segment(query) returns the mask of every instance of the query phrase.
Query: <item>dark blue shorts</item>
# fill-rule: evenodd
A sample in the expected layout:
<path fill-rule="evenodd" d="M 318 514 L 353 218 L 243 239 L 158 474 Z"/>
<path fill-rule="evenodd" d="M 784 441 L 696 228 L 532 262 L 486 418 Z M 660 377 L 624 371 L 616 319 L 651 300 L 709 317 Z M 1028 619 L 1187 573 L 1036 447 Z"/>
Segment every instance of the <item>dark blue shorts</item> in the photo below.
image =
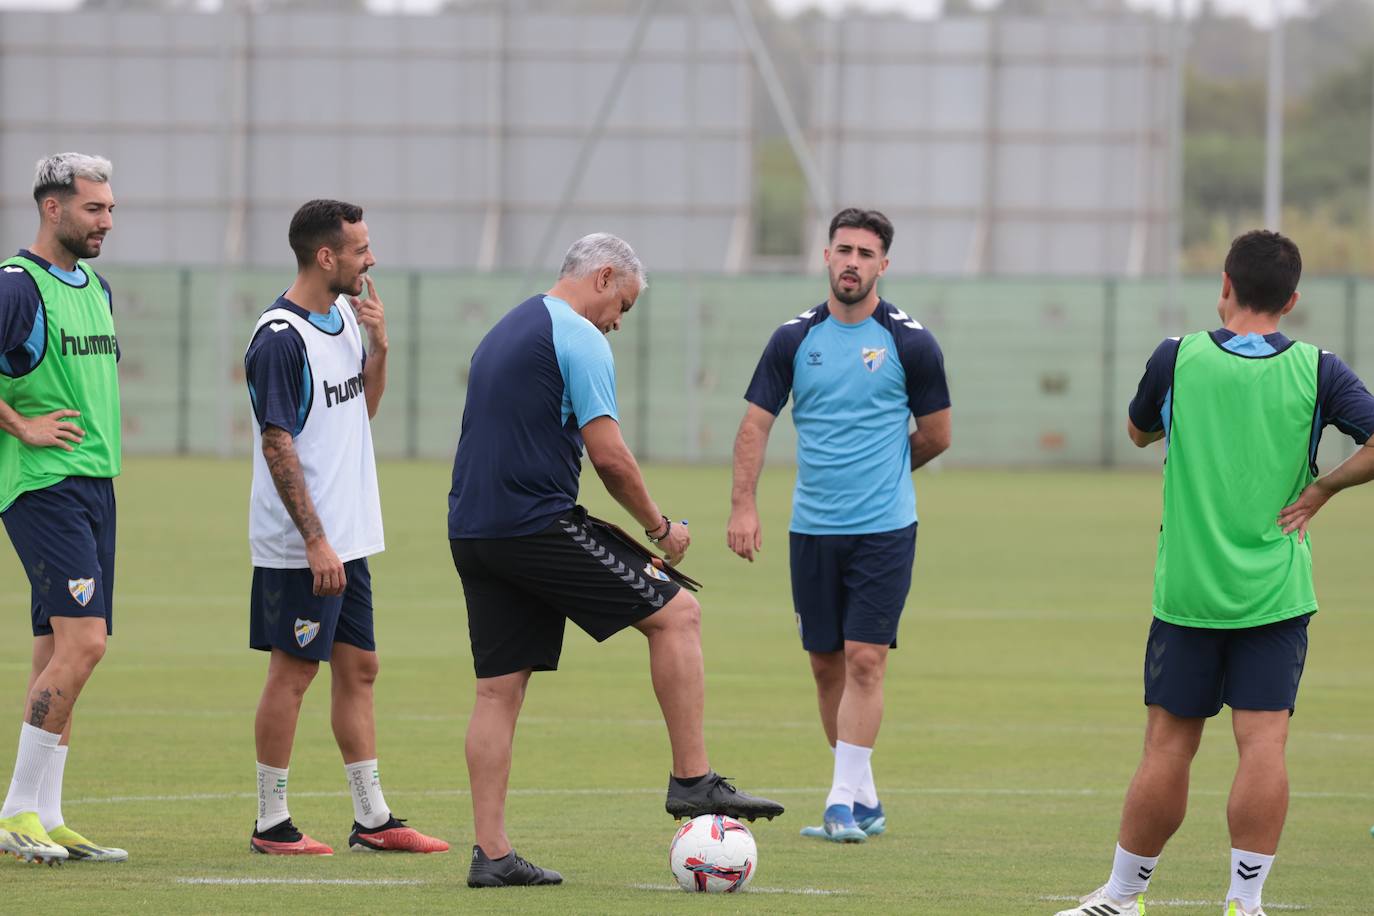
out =
<path fill-rule="evenodd" d="M 50 617 L 103 617 L 107 634 L 112 633 L 112 601 L 115 567 L 116 511 L 113 481 L 107 478 L 71 477 L 51 486 L 22 494 L 0 516 L 31 584 L 31 615 L 33 636 L 52 635 Z"/>
<path fill-rule="evenodd" d="M 1214 629 L 1179 626 L 1154 618 L 1150 628 L 1144 667 L 1145 704 L 1158 705 L 1175 716 L 1200 719 L 1216 715 L 1224 703 L 1233 709 L 1263 711 L 1294 710 L 1308 645 L 1307 627 L 1310 613 L 1268 625 L 1239 629 Z"/>
<path fill-rule="evenodd" d="M 279 649 L 293 656 L 320 661 L 329 661 L 335 642 L 342 642 L 366 651 L 375 651 L 371 580 L 366 557 L 344 563 L 346 583 L 343 595 L 321 596 L 313 595 L 313 575 L 310 569 L 254 568 L 251 597 L 250 647 L 259 650 Z"/>
<path fill-rule="evenodd" d="M 790 532 L 790 562 L 794 608 L 803 647 L 809 652 L 833 652 L 843 650 L 845 640 L 896 647 L 898 623 L 910 588 L 915 552 L 917 524 L 889 532 L 849 535 L 815 535 Z"/>

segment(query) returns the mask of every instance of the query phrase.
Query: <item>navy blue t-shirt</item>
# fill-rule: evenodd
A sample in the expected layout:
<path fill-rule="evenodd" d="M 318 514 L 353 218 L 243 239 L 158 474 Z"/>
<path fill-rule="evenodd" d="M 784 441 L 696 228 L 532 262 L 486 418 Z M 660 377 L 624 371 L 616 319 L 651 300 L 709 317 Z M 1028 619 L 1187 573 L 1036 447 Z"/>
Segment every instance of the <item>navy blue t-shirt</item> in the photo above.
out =
<path fill-rule="evenodd" d="M 10 265 L 0 270 L 0 373 L 12 377 L 25 375 L 32 370 L 46 351 L 46 318 L 41 297 L 33 278 L 21 267 Z M 20 249 L 17 255 L 32 261 L 63 282 L 77 288 L 84 287 L 89 280 L 82 270 L 66 271 L 25 249 Z M 107 282 L 97 274 L 108 303 L 113 301 Z"/>
<path fill-rule="evenodd" d="M 251 402 L 261 432 L 273 425 L 288 432 L 294 437 L 300 434 L 309 415 L 313 399 L 313 381 L 305 344 L 296 328 L 287 322 L 264 324 L 254 336 L 245 355 L 244 366 Z M 307 320 L 327 334 L 338 334 L 343 330 L 344 320 L 335 303 L 326 314 L 309 311 L 282 296 L 267 310 L 285 309 Z"/>
<path fill-rule="evenodd" d="M 1334 354 L 1321 350 L 1318 363 L 1317 405 L 1308 455 L 1314 460 L 1324 427 L 1331 424 L 1362 446 L 1374 432 L 1374 398 L 1353 370 Z M 1169 338 L 1160 343 L 1149 359 L 1135 397 L 1129 405 L 1129 419 L 1141 432 L 1169 431 L 1174 370 L 1180 343 L 1180 338 Z M 1209 333 L 1218 346 L 1244 357 L 1260 358 L 1286 349 L 1293 342 L 1282 333 L 1238 335 L 1224 327 Z"/>
<path fill-rule="evenodd" d="M 503 317 L 481 341 L 473 354 L 449 500 L 449 538 L 514 538 L 539 532 L 576 505 L 583 445 L 580 428 L 602 415 L 618 420 L 613 357 L 605 335 L 563 300 L 545 294 L 528 299 Z"/>

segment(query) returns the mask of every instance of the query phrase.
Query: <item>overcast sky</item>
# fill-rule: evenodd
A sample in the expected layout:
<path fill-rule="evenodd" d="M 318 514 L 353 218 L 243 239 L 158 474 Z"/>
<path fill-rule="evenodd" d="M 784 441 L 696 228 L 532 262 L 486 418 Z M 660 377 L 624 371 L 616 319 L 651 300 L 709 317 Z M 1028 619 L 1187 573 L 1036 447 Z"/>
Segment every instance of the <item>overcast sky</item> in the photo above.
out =
<path fill-rule="evenodd" d="M 786 14 L 799 9 L 819 7 L 830 12 L 856 6 L 879 11 L 904 11 L 914 16 L 930 17 L 940 8 L 940 0 L 771 0 L 774 6 Z M 1285 12 L 1292 13 L 1306 8 L 1305 0 L 1214 0 L 1214 6 L 1222 11 L 1242 13 L 1258 24 L 1266 24 L 1272 20 L 1275 1 L 1281 3 Z M 1132 6 L 1168 12 L 1174 0 L 1127 0 Z M 1190 13 L 1198 8 L 1201 0 L 1182 0 L 1183 9 Z M 978 0 L 974 0 L 976 5 L 986 5 Z"/>
<path fill-rule="evenodd" d="M 929 18 L 940 9 L 940 0 L 770 0 L 775 7 L 787 14 L 803 9 L 818 7 L 829 12 L 858 7 L 885 12 L 900 11 L 916 17 Z M 1281 4 L 1286 13 L 1305 10 L 1307 0 L 1213 0 L 1215 7 L 1224 11 L 1242 13 L 1258 24 L 1266 24 L 1272 20 L 1275 4 Z M 379 12 L 403 12 L 420 13 L 431 12 L 442 4 L 444 0 L 368 0 L 369 7 Z M 81 0 L 0 0 L 0 9 L 71 9 L 80 5 Z M 1128 0 L 1133 6 L 1168 11 L 1174 2 L 1181 2 L 1185 11 L 1195 11 L 1202 0 Z M 202 5 L 213 8 L 220 4 L 216 0 L 201 0 Z"/>

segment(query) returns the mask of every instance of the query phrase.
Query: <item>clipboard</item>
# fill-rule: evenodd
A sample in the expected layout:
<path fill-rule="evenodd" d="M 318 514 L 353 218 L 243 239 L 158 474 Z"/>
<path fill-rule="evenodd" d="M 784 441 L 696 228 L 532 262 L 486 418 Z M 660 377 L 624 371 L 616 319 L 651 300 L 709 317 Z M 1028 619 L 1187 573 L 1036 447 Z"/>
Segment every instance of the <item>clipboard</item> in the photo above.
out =
<path fill-rule="evenodd" d="M 591 528 L 606 536 L 631 552 L 651 563 L 655 560 L 662 560 L 659 555 L 643 545 L 616 524 L 587 514 L 585 523 Z M 668 576 L 670 580 L 691 591 L 695 592 L 703 588 L 701 583 L 672 566 L 665 563 L 661 566 L 655 564 L 655 568 L 659 569 Z"/>

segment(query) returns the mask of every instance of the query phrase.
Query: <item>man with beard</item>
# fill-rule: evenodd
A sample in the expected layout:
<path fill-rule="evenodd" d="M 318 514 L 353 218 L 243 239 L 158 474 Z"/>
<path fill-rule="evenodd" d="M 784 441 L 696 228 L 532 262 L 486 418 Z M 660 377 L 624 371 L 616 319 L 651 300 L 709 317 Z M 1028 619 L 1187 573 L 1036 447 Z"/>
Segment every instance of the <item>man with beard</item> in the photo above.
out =
<path fill-rule="evenodd" d="M 331 720 L 355 813 L 349 846 L 360 851 L 445 852 L 449 844 L 419 833 L 391 814 L 380 788 L 372 693 L 379 666 L 374 638 L 371 581 L 366 557 L 384 550 L 383 530 L 370 426 L 385 388 L 388 343 L 383 305 L 367 272 L 375 264 L 360 207 L 335 200 L 311 200 L 295 213 L 287 236 L 300 267 L 294 284 L 260 317 L 245 357 L 245 372 L 256 421 L 248 538 L 254 567 L 251 598 L 250 647 L 272 653 L 255 723 L 259 806 L 249 849 L 264 854 L 329 855 L 332 849 L 295 829 L 287 807 L 288 767 L 302 699 L 323 660 L 331 664 Z"/>
<path fill-rule="evenodd" d="M 885 665 L 911 581 L 917 524 L 912 472 L 946 450 L 950 442 L 950 401 L 941 352 L 931 332 L 877 294 L 875 282 L 885 272 L 894 228 L 878 211 L 848 208 L 832 218 L 825 257 L 830 279 L 829 300 L 784 323 L 769 340 L 745 396 L 749 404 L 735 440 L 732 509 L 727 534 L 729 548 L 750 562 L 763 545 L 755 494 L 771 427 L 791 395 L 797 436 L 798 471 L 790 530 L 790 556 L 793 599 L 802 645 L 809 652 L 823 729 L 834 754 L 833 777 L 821 827 L 806 827 L 801 833 L 838 842 L 860 842 L 885 830 L 886 819 L 873 782 L 871 758 L 882 715 Z M 910 416 L 916 417 L 916 431 L 908 434 Z"/>
<path fill-rule="evenodd" d="M 121 438 L 116 345 L 109 286 L 84 261 L 98 256 L 112 221 L 111 163 L 105 158 L 64 152 L 37 162 L 33 191 L 41 219 L 35 244 L 0 264 L 0 518 L 30 579 L 33 647 L 31 672 L 14 773 L 0 816 L 0 850 L 31 861 L 123 861 L 126 851 L 96 845 L 65 825 L 60 807 L 75 701 L 103 655 L 111 631 L 116 519 L 112 479 L 121 472 Z"/>

